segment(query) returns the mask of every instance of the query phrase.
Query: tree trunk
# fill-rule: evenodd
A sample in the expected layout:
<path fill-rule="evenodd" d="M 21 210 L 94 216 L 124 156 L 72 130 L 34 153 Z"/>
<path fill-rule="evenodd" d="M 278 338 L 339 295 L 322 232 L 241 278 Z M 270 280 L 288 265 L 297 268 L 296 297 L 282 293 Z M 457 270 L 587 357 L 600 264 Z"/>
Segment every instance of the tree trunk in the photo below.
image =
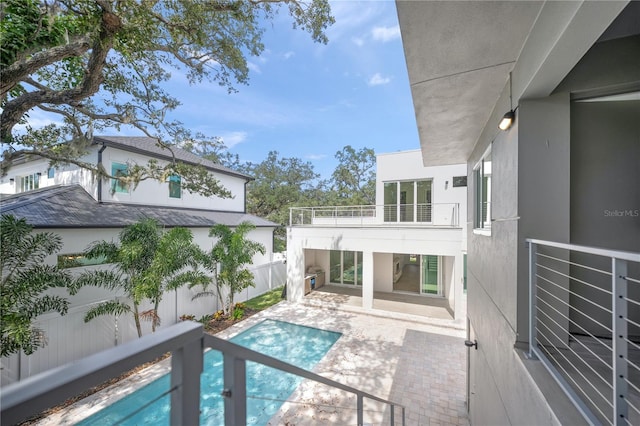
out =
<path fill-rule="evenodd" d="M 142 337 L 142 333 L 140 321 L 138 308 L 138 304 L 134 302 L 133 304 L 134 308 L 134 319 L 138 335 L 139 338 Z"/>
<path fill-rule="evenodd" d="M 154 333 L 156 330 L 156 326 L 159 321 L 158 312 L 159 301 L 157 298 L 154 303 L 153 315 L 152 322 L 152 332 Z"/>

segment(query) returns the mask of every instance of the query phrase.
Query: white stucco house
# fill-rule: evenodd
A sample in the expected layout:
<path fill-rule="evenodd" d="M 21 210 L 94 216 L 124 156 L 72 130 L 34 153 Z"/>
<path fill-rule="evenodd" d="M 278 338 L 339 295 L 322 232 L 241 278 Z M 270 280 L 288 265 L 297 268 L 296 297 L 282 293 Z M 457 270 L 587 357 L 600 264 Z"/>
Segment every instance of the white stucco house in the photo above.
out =
<path fill-rule="evenodd" d="M 88 268 L 109 267 L 97 265 L 80 255 L 91 243 L 98 240 L 118 241 L 118 234 L 124 227 L 144 218 L 153 218 L 166 228 L 181 226 L 190 229 L 196 243 L 206 250 L 212 247 L 214 240 L 208 235 L 210 227 L 219 223 L 233 227 L 246 220 L 257 226 L 247 237 L 266 246 L 265 254 L 256 254 L 250 267 L 255 277 L 255 287 L 237 295 L 237 301 L 242 301 L 284 284 L 284 266 L 281 261 L 273 261 L 273 234 L 276 224 L 245 212 L 246 184 L 251 177 L 198 157 L 182 149 L 173 149 L 176 161 L 202 165 L 227 189 L 233 194 L 232 198 L 207 197 L 187 192 L 180 186 L 180 176 L 173 176 L 165 183 L 147 179 L 134 188 L 124 188 L 118 181 L 94 179 L 91 173 L 74 165 L 51 168 L 48 160 L 35 157 L 16 159 L 6 175 L 0 178 L 0 213 L 25 219 L 37 231 L 50 231 L 62 236 L 63 246 L 60 252 L 45 261 L 67 268 L 74 274 Z M 86 325 L 83 320 L 84 313 L 92 304 L 124 296 L 104 289 L 86 288 L 70 298 L 71 308 L 67 315 L 48 314 L 40 317 L 40 325 L 50 337 L 48 345 L 31 355 L 2 360 L 3 385 L 137 337 L 133 321 L 128 317 L 95 319 Z M 158 147 L 153 139 L 136 137 L 96 137 L 87 154 L 80 160 L 95 164 L 101 163 L 110 174 L 126 173 L 127 167 L 135 163 L 144 164 L 152 158 L 162 163 L 171 160 L 170 153 Z M 161 327 L 175 324 L 181 315 L 193 315 L 197 318 L 218 310 L 217 298 L 209 297 L 191 300 L 196 291 L 184 288 L 165 296 L 160 306 Z M 143 323 L 145 333 L 149 332 L 150 323 Z"/>
<path fill-rule="evenodd" d="M 291 208 L 290 225 L 287 230 L 287 255 L 288 299 L 294 301 L 302 301 L 318 292 L 343 294 L 354 296 L 357 304 L 366 310 L 387 310 L 385 301 L 400 300 L 418 314 L 429 316 L 429 307 L 441 307 L 439 318 L 462 323 L 464 318 L 464 260 L 466 253 L 466 164 L 424 167 L 420 150 L 377 155 L 376 192 L 376 206 L 332 206 Z"/>

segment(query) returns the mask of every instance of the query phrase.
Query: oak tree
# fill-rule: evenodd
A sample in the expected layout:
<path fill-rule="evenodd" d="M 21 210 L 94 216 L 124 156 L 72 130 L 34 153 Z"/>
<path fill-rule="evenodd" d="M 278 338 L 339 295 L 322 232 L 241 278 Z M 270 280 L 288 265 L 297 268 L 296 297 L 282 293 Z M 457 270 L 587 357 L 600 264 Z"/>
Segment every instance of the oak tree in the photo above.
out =
<path fill-rule="evenodd" d="M 93 132 L 129 126 L 157 139 L 160 146 L 170 150 L 173 145 L 198 137 L 169 115 L 180 103 L 175 94 L 169 93 L 165 86 L 173 70 L 184 72 L 190 83 L 196 85 L 204 80 L 213 81 L 233 92 L 237 84 L 246 84 L 249 78 L 247 57 L 260 55 L 264 48 L 262 37 L 266 26 L 272 24 L 277 13 L 283 9 L 291 16 L 294 27 L 309 32 L 314 41 L 326 43 L 325 29 L 334 22 L 327 0 L 172 0 L 7 0 L 0 3 L 0 92 L 2 111 L 0 118 L 0 139 L 4 146 L 2 173 L 6 173 L 13 159 L 22 154 L 35 154 L 47 158 L 54 164 L 72 163 L 91 170 L 99 177 L 112 177 L 102 168 L 79 160 L 91 142 Z M 135 179 L 162 179 L 176 165 L 171 163 L 161 168 L 151 167 L 139 169 Z M 56 121 L 37 129 L 30 120 L 31 111 L 37 109 L 52 114 Z M 217 188 L 208 191 L 199 181 L 205 177 L 205 171 L 189 173 L 189 180 L 206 195 L 217 192 Z M 26 124 L 26 132 L 15 131 L 19 124 Z"/>

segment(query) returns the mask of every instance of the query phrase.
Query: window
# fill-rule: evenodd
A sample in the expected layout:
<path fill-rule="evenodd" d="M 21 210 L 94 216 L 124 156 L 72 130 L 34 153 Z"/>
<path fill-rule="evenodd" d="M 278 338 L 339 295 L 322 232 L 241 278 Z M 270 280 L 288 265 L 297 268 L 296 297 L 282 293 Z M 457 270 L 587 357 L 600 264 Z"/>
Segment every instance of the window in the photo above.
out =
<path fill-rule="evenodd" d="M 330 282 L 335 284 L 358 285 L 362 286 L 362 265 L 363 261 L 362 252 L 342 251 L 331 250 L 330 253 L 330 274 L 329 278 Z"/>
<path fill-rule="evenodd" d="M 474 169 L 475 200 L 474 223 L 474 228 L 490 230 L 491 226 L 491 163 L 491 148 L 489 148 L 482 159 Z"/>
<path fill-rule="evenodd" d="M 112 162 L 111 175 L 117 177 L 124 177 L 128 176 L 128 168 L 127 164 Z M 111 186 L 112 193 L 129 193 L 128 185 L 116 179 L 112 179 Z"/>
<path fill-rule="evenodd" d="M 172 175 L 169 179 L 169 194 L 170 198 L 181 198 L 181 177 L 177 175 Z"/>
<path fill-rule="evenodd" d="M 432 222 L 432 180 L 422 180 L 420 181 L 384 182 L 384 222 Z"/>
<path fill-rule="evenodd" d="M 36 173 L 25 176 L 17 177 L 16 180 L 17 184 L 16 189 L 16 193 L 30 191 L 39 188 L 40 175 Z"/>
<path fill-rule="evenodd" d="M 48 179 L 53 179 L 55 176 L 55 169 L 52 167 L 51 166 L 48 170 L 47 175 Z"/>

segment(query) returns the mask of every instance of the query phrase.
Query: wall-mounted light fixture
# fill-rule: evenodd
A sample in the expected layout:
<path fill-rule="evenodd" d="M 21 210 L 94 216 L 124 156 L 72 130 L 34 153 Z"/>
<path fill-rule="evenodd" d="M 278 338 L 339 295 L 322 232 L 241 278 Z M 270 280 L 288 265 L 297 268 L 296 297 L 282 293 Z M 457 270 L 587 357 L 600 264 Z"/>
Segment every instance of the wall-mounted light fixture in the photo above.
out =
<path fill-rule="evenodd" d="M 445 189 L 449 188 L 448 187 L 448 181 L 445 181 Z"/>
<path fill-rule="evenodd" d="M 513 109 L 512 94 L 512 74 L 510 71 L 509 76 L 509 88 L 510 110 L 506 113 L 505 113 L 498 126 L 499 129 L 504 131 L 509 129 L 512 125 L 515 120 L 515 110 Z"/>
<path fill-rule="evenodd" d="M 15 181 L 15 179 L 13 178 L 11 178 L 9 179 L 10 183 L 14 183 Z"/>
<path fill-rule="evenodd" d="M 504 115 L 498 126 L 500 130 L 506 130 L 510 128 L 513 123 L 515 119 L 515 111 L 511 110 L 504 114 Z"/>
<path fill-rule="evenodd" d="M 39 178 L 42 174 L 41 172 L 40 172 L 38 172 L 36 173 Z"/>

